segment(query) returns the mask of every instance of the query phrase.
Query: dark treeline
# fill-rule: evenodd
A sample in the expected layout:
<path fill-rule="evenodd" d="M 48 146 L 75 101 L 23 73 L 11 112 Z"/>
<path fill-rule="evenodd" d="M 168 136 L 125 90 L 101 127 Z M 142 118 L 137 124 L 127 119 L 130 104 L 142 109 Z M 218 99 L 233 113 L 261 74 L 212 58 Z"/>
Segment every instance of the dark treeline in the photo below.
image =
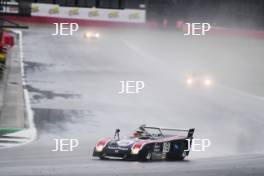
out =
<path fill-rule="evenodd" d="M 149 20 L 162 20 L 165 18 L 167 18 L 171 24 L 178 20 L 182 20 L 190 22 L 209 22 L 219 26 L 242 27 L 264 28 L 264 0 L 148 0 L 147 3 L 147 16 Z"/>

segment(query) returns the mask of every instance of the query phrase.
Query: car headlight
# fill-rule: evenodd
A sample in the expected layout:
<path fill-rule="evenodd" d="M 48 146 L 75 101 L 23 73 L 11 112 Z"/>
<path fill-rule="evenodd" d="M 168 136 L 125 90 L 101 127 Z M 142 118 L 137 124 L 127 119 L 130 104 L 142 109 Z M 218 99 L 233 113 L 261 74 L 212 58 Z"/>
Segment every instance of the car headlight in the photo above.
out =
<path fill-rule="evenodd" d="M 142 143 L 137 143 L 133 145 L 131 149 L 131 154 L 136 154 L 134 155 L 138 154 L 141 149 L 142 149 L 143 145 Z"/>
<path fill-rule="evenodd" d="M 132 149 L 131 153 L 134 154 L 138 154 L 140 150 L 139 148 L 135 148 L 137 149 Z"/>
<path fill-rule="evenodd" d="M 193 83 L 193 79 L 192 78 L 188 78 L 186 81 L 187 86 L 188 85 L 192 85 Z"/>
<path fill-rule="evenodd" d="M 103 150 L 104 146 L 102 145 L 96 145 L 96 150 L 97 152 L 101 152 Z"/>
<path fill-rule="evenodd" d="M 204 85 L 207 86 L 211 86 L 212 85 L 212 81 L 209 79 L 205 79 L 204 81 Z"/>
<path fill-rule="evenodd" d="M 97 143 L 95 147 L 95 150 L 98 152 L 102 152 L 104 148 L 110 140 L 109 138 L 104 138 L 106 139 L 103 139 L 98 142 Z"/>
<path fill-rule="evenodd" d="M 88 38 L 91 37 L 91 33 L 87 33 L 84 35 Z"/>
<path fill-rule="evenodd" d="M 98 34 L 97 32 L 95 35 L 96 38 L 99 38 L 100 36 L 99 32 Z"/>

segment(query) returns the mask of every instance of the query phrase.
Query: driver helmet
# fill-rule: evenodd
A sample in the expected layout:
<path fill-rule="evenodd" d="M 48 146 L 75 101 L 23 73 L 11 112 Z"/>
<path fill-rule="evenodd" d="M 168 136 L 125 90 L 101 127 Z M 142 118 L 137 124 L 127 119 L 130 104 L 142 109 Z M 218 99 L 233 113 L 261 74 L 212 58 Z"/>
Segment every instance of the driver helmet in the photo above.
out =
<path fill-rule="evenodd" d="M 136 130 L 133 134 L 134 137 L 138 137 L 137 138 L 142 136 L 144 132 L 141 130 Z"/>
<path fill-rule="evenodd" d="M 134 132 L 133 136 L 136 137 L 142 137 L 145 133 L 145 129 L 143 128 L 147 125 L 142 125 Z"/>

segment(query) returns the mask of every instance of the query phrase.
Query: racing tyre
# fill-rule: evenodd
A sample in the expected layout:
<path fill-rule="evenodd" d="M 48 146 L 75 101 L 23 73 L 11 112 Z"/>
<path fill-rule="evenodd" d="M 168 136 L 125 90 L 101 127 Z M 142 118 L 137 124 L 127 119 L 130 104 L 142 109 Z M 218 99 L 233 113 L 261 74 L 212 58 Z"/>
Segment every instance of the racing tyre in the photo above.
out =
<path fill-rule="evenodd" d="M 187 155 L 187 152 L 185 151 L 184 150 L 181 154 L 172 156 L 174 154 L 167 154 L 167 160 L 172 161 L 177 161 L 178 160 L 179 161 L 184 160 Z"/>
<path fill-rule="evenodd" d="M 176 160 L 180 161 L 186 159 L 184 158 L 188 155 L 188 151 L 185 151 L 186 147 L 185 148 L 186 144 L 184 143 L 180 144 L 176 145 L 178 144 L 175 145 L 178 146 L 176 151 L 169 151 L 171 152 L 167 153 L 166 158 L 168 160 L 174 161 Z"/>
<path fill-rule="evenodd" d="M 150 151 L 146 151 L 141 160 L 142 161 L 150 161 L 152 158 L 152 153 Z"/>
<path fill-rule="evenodd" d="M 107 160 L 107 158 L 106 158 L 102 155 L 98 157 L 102 160 Z"/>
<path fill-rule="evenodd" d="M 187 151 L 183 151 L 181 155 L 176 158 L 178 160 L 184 160 L 187 155 Z"/>

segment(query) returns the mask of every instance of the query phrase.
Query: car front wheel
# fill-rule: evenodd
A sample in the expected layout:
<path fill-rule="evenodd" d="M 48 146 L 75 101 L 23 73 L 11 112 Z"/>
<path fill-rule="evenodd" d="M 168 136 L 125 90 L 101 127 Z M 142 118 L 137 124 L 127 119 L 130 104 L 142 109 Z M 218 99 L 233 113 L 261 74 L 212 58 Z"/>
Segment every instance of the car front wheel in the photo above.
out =
<path fill-rule="evenodd" d="M 146 151 L 144 155 L 142 156 L 141 161 L 150 161 L 152 158 L 152 153 L 150 151 Z"/>

